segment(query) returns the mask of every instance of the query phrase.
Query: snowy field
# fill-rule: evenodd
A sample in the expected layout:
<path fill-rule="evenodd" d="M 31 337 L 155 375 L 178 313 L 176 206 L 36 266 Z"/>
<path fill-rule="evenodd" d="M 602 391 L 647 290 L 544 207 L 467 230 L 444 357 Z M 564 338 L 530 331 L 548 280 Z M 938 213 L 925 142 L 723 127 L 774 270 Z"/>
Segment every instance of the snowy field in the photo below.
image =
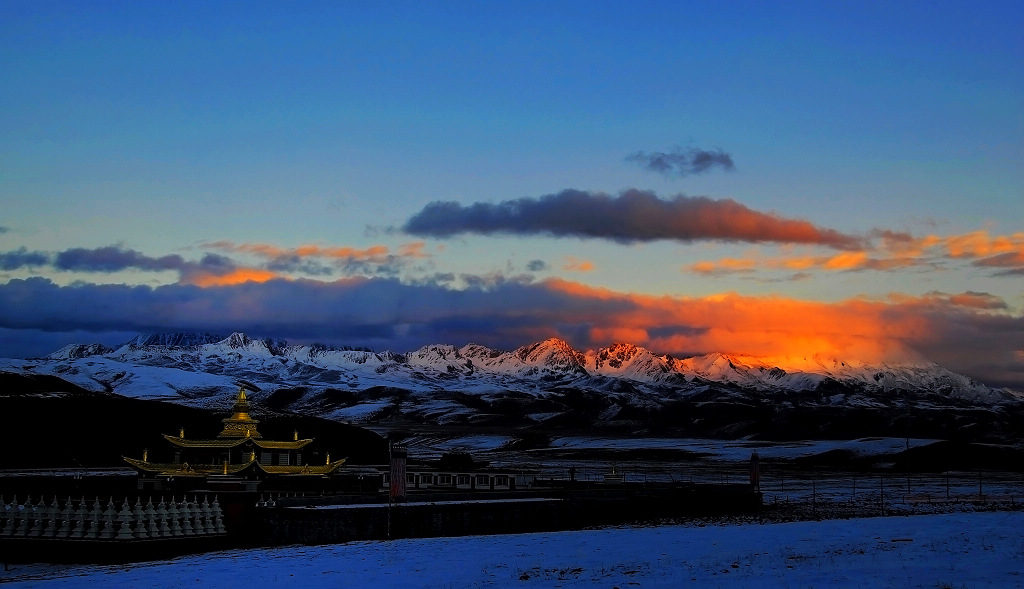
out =
<path fill-rule="evenodd" d="M 550 447 L 555 448 L 588 449 L 674 449 L 704 454 L 719 460 L 743 461 L 749 459 L 752 452 L 757 451 L 761 458 L 784 458 L 789 459 L 816 455 L 833 450 L 845 450 L 859 456 L 874 456 L 899 453 L 909 447 L 925 446 L 938 441 L 931 439 L 878 438 L 864 438 L 846 441 L 824 440 L 808 440 L 788 442 L 753 441 L 745 440 L 719 440 L 672 438 L 620 438 L 598 437 L 565 437 L 552 440 Z"/>
<path fill-rule="evenodd" d="M 337 545 L 230 551 L 124 566 L 45 567 L 40 565 L 16 566 L 0 574 L 0 581 L 11 587 L 218 587 L 403 587 L 407 588 L 530 587 L 674 588 L 679 586 L 757 588 L 854 587 L 929 588 L 1024 587 L 1024 512 L 990 512 L 770 524 L 620 528 L 554 533 L 358 542 Z"/>
<path fill-rule="evenodd" d="M 762 459 L 774 458 L 789 459 L 812 456 L 835 450 L 844 450 L 858 456 L 880 456 L 899 453 L 906 449 L 929 445 L 938 441 L 934 439 L 917 439 L 872 437 L 849 440 L 807 440 L 784 442 L 737 440 L 718 440 L 691 438 L 642 438 L 583 436 L 554 437 L 549 444 L 551 450 L 640 450 L 644 449 L 685 451 L 704 455 L 710 459 L 730 461 L 747 461 L 753 451 L 757 451 Z M 506 445 L 517 439 L 510 435 L 415 435 L 405 440 L 406 445 L 420 457 L 434 458 L 445 452 L 456 451 L 501 455 Z M 387 430 L 374 430 L 383 435 L 387 435 Z M 540 454 L 546 449 L 537 449 Z"/>

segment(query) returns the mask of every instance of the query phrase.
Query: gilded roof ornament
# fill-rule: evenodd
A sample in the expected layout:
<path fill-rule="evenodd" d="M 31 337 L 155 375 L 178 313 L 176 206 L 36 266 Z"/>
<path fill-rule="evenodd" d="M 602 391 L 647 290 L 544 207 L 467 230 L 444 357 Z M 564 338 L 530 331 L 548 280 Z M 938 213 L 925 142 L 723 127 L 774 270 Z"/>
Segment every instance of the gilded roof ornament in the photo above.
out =
<path fill-rule="evenodd" d="M 246 396 L 244 387 L 240 387 L 232 410 L 233 412 L 231 417 L 223 419 L 224 428 L 217 438 L 262 438 L 261 434 L 256 429 L 258 421 L 251 418 L 250 413 L 250 406 Z"/>

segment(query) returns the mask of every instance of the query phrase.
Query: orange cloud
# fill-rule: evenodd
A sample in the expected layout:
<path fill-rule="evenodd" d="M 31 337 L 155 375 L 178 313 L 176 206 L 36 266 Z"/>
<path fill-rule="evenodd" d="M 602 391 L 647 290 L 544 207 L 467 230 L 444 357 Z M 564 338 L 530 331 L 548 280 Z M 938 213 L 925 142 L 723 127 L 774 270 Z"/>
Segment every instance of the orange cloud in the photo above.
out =
<path fill-rule="evenodd" d="M 424 251 L 425 246 L 425 242 L 415 242 L 404 244 L 400 246 L 398 255 L 402 257 L 415 258 L 426 258 L 431 256 Z"/>
<path fill-rule="evenodd" d="M 738 272 L 751 272 L 757 269 L 780 269 L 804 271 L 814 269 L 826 271 L 861 271 L 865 270 L 888 271 L 904 268 L 938 266 L 940 258 L 965 259 L 978 258 L 972 264 L 976 266 L 1024 269 L 1024 233 L 990 236 L 985 230 L 944 237 L 931 235 L 920 238 L 900 233 L 876 231 L 875 238 L 880 241 L 877 247 L 844 251 L 830 256 L 785 256 L 775 257 L 756 255 L 744 259 L 724 258 L 717 261 L 702 261 L 686 267 L 685 271 L 705 275 L 720 275 Z"/>
<path fill-rule="evenodd" d="M 723 258 L 714 262 L 708 261 L 698 262 L 683 269 L 697 274 L 710 275 L 717 275 L 752 271 L 756 265 L 756 261 L 751 259 L 727 258 Z"/>
<path fill-rule="evenodd" d="M 589 272 L 594 270 L 595 266 L 593 262 L 576 258 L 571 256 L 566 258 L 566 263 L 562 266 L 562 270 L 576 272 Z"/>
<path fill-rule="evenodd" d="M 247 282 L 265 282 L 277 278 L 281 278 L 281 276 L 273 272 L 265 270 L 252 268 L 237 268 L 223 274 L 208 273 L 195 273 L 183 278 L 183 283 L 196 285 L 202 287 L 222 286 L 239 284 Z"/>
<path fill-rule="evenodd" d="M 1024 254 L 1024 233 L 1016 233 L 1012 235 L 990 237 L 987 231 L 977 231 L 961 235 L 948 237 L 941 240 L 942 244 L 947 248 L 949 257 L 960 258 L 966 257 L 976 258 L 1011 252 L 1016 252 Z"/>
<path fill-rule="evenodd" d="M 244 243 L 238 244 L 223 240 L 201 244 L 204 246 L 230 252 L 247 253 L 266 258 L 278 258 L 287 256 L 308 257 L 319 257 L 349 259 L 359 259 L 371 261 L 384 261 L 390 253 L 389 247 L 378 245 L 363 249 L 348 247 L 325 247 L 317 245 L 304 245 L 294 248 L 283 248 L 271 244 L 255 243 Z M 422 257 L 422 241 L 402 246 L 403 250 L 418 257 Z"/>

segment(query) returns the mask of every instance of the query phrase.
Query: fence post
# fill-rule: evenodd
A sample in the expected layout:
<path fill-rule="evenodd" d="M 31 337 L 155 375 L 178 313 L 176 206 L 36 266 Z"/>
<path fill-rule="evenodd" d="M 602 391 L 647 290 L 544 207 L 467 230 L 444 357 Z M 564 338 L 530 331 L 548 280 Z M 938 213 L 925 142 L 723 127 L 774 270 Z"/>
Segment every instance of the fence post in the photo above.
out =
<path fill-rule="evenodd" d="M 881 513 L 884 517 L 885 514 L 884 493 L 884 488 L 883 477 L 881 474 L 879 477 L 879 485 L 880 507 Z"/>
<path fill-rule="evenodd" d="M 816 510 L 816 474 L 812 478 L 812 512 L 816 518 L 817 517 Z"/>

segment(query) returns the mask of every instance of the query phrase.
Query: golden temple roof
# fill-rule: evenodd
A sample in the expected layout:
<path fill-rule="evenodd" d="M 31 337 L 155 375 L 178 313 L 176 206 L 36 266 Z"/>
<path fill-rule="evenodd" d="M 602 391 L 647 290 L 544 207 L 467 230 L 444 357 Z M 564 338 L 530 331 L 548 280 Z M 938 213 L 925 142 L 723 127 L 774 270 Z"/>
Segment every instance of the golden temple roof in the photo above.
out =
<path fill-rule="evenodd" d="M 252 443 L 257 446 L 264 449 L 284 449 L 295 450 L 300 449 L 313 441 L 312 439 L 305 439 L 290 441 L 277 441 L 254 439 L 253 438 Z"/>
<path fill-rule="evenodd" d="M 267 474 L 278 475 L 323 475 L 332 473 L 345 463 L 347 459 L 338 460 L 322 465 L 280 465 L 276 466 L 262 465 L 256 460 L 235 464 L 228 464 L 226 470 L 223 464 L 212 464 L 194 465 L 186 463 L 155 463 L 126 457 L 122 457 L 128 464 L 141 471 L 161 476 L 185 476 L 204 477 L 209 475 L 224 474 L 235 475 L 252 468 L 260 470 Z"/>
<path fill-rule="evenodd" d="M 233 448 L 244 444 L 248 441 L 259 448 L 268 449 L 276 449 L 297 450 L 302 448 L 313 441 L 313 439 L 305 439 L 290 441 L 277 441 L 249 438 L 224 439 L 224 438 L 201 440 L 186 439 L 179 436 L 173 436 L 164 434 L 164 438 L 176 446 L 188 448 Z"/>
<path fill-rule="evenodd" d="M 328 453 L 326 465 L 264 465 L 259 463 L 255 448 L 270 450 L 273 456 L 299 450 L 311 443 L 313 439 L 299 439 L 297 429 L 292 441 L 264 440 L 256 429 L 257 420 L 250 418 L 249 403 L 245 394 L 245 389 L 240 387 L 236 397 L 232 416 L 223 420 L 225 427 L 216 439 L 185 439 L 183 428 L 178 436 L 164 435 L 165 440 L 178 448 L 208 450 L 217 452 L 197 452 L 203 462 L 210 460 L 210 454 L 221 457 L 224 461 L 212 464 L 191 464 L 187 462 L 163 463 L 149 462 L 145 451 L 142 460 L 123 457 L 126 462 L 137 470 L 152 475 L 172 477 L 204 477 L 212 475 L 237 475 L 251 469 L 270 475 L 298 476 L 330 474 L 345 463 L 346 459 L 330 462 Z M 233 449 L 248 446 L 243 452 L 250 460 L 233 464 L 227 464 Z M 189 458 L 190 452 L 179 452 L 178 456 Z M 297 460 L 298 454 L 290 456 L 290 461 Z"/>

